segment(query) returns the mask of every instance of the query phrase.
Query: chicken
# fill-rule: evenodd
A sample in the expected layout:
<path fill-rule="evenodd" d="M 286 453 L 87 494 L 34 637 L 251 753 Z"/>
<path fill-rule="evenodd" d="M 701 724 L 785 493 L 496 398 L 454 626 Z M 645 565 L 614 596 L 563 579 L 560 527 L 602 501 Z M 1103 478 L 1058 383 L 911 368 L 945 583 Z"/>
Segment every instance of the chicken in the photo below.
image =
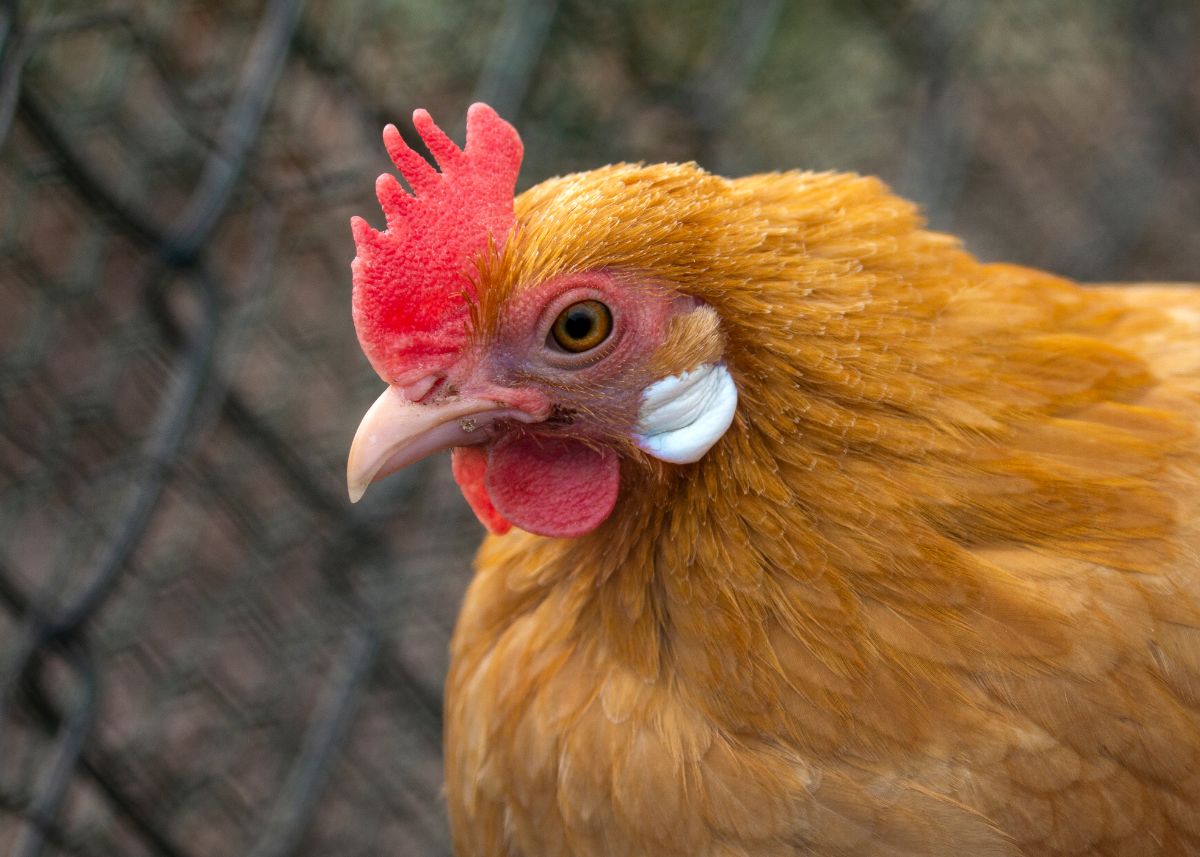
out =
<path fill-rule="evenodd" d="M 361 346 L 387 387 L 358 428 L 347 471 L 353 500 L 374 480 L 445 447 L 465 497 L 488 530 L 454 635 L 446 690 L 445 777 L 454 844 L 461 857 L 827 855 L 1200 855 L 1200 290 L 1193 286 L 1084 287 L 1036 269 L 978 262 L 952 238 L 924 230 L 917 210 L 874 179 L 850 174 L 789 172 L 726 180 L 690 164 L 619 165 L 548 180 L 512 199 L 522 151 L 518 134 L 485 105 L 472 106 L 462 151 L 420 110 L 413 121 L 442 169 L 437 173 L 388 126 L 384 143 L 416 195 L 385 174 L 376 187 L 388 224 L 379 232 L 356 217 L 353 312 Z"/>

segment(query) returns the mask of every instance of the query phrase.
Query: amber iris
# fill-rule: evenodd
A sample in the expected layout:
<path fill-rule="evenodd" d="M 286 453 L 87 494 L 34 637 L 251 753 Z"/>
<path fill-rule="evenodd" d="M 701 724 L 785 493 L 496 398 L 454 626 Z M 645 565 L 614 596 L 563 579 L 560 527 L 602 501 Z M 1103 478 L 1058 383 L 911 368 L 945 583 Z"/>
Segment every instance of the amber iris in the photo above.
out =
<path fill-rule="evenodd" d="M 607 306 L 597 300 L 585 300 L 571 305 L 562 311 L 557 317 L 551 330 L 554 341 L 564 350 L 574 353 L 580 353 L 594 348 L 606 340 L 612 331 L 612 315 Z"/>

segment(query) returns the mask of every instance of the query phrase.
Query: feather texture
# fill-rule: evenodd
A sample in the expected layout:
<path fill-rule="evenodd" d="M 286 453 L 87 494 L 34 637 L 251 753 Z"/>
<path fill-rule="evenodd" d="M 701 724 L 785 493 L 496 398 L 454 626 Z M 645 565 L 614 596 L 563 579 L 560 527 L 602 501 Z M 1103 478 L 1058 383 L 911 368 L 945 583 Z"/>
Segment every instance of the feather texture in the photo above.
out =
<path fill-rule="evenodd" d="M 447 695 L 447 791 L 458 854 L 482 857 L 829 855 L 1200 855 L 1200 292 L 1192 286 L 1083 287 L 1036 270 L 978 263 L 951 238 L 923 230 L 916 211 L 874 180 L 849 175 L 791 173 L 725 180 L 686 166 L 616 166 L 542 183 L 517 199 L 515 234 L 482 264 L 472 315 L 483 337 L 527 285 L 573 271 L 607 270 L 668 285 L 711 306 L 741 403 L 732 428 L 699 463 L 677 468 L 648 461 L 624 469 L 617 511 L 592 534 L 565 541 L 515 532 L 486 541 L 455 633 Z M 673 332 L 668 348 L 712 358 L 712 323 Z"/>

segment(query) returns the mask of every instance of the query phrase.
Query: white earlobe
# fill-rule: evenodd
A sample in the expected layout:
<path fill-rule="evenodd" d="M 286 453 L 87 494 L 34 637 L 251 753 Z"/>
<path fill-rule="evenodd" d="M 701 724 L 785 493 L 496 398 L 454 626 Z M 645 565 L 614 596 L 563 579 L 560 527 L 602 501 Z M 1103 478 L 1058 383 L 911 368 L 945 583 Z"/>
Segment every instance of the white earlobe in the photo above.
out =
<path fill-rule="evenodd" d="M 705 363 L 677 376 L 669 376 L 653 383 L 643 391 L 635 440 L 641 449 L 660 460 L 680 464 L 698 461 L 728 430 L 736 411 L 738 395 L 736 385 L 723 363 Z"/>

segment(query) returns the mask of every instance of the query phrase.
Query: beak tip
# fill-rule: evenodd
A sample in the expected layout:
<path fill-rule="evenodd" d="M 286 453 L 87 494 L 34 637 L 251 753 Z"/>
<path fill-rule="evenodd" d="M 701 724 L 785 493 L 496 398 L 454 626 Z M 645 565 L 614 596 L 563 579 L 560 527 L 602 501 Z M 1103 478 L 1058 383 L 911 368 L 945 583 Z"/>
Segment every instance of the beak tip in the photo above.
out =
<path fill-rule="evenodd" d="M 349 499 L 352 505 L 358 503 L 365 494 L 367 486 L 351 483 L 347 485 Z"/>

